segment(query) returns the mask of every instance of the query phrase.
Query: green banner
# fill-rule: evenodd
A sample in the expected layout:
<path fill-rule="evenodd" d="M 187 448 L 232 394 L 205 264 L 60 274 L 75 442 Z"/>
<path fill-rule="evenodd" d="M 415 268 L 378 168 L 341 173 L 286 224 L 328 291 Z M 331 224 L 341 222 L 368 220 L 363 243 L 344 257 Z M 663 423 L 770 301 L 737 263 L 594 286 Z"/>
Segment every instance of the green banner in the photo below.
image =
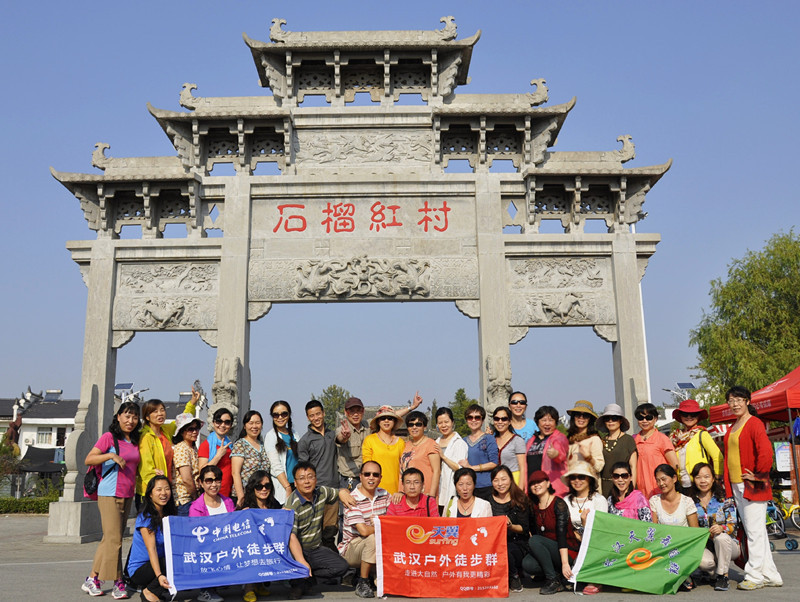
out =
<path fill-rule="evenodd" d="M 623 587 L 654 594 L 675 593 L 686 578 L 699 566 L 709 534 L 708 529 L 655 524 L 617 516 L 602 512 L 591 512 L 588 518 L 580 550 L 573 569 L 576 579 L 581 582 Z"/>

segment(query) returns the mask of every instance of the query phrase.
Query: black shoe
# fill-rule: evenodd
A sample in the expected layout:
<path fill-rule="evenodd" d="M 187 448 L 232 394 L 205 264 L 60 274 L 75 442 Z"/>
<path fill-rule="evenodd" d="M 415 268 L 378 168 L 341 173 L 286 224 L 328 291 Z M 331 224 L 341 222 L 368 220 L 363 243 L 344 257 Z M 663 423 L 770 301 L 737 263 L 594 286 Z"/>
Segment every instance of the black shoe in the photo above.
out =
<path fill-rule="evenodd" d="M 367 580 L 363 578 L 359 578 L 356 585 L 355 590 L 356 595 L 361 598 L 375 598 L 375 592 L 371 589 Z"/>
<path fill-rule="evenodd" d="M 547 582 L 544 586 L 540 588 L 540 595 L 550 595 L 561 592 L 565 591 L 565 588 L 560 579 L 554 579 Z"/>
<path fill-rule="evenodd" d="M 729 587 L 729 581 L 727 575 L 718 575 L 716 579 L 715 585 L 714 587 L 715 591 L 728 591 Z"/>
<path fill-rule="evenodd" d="M 341 579 L 341 585 L 351 587 L 355 585 L 358 578 L 357 574 L 356 569 L 351 568 Z"/>
<path fill-rule="evenodd" d="M 303 592 L 303 588 L 298 585 L 293 585 L 290 589 L 288 596 L 289 600 L 298 600 L 302 598 Z"/>
<path fill-rule="evenodd" d="M 521 580 L 518 575 L 515 575 L 510 578 L 509 583 L 509 590 L 512 592 L 522 592 L 523 588 Z"/>

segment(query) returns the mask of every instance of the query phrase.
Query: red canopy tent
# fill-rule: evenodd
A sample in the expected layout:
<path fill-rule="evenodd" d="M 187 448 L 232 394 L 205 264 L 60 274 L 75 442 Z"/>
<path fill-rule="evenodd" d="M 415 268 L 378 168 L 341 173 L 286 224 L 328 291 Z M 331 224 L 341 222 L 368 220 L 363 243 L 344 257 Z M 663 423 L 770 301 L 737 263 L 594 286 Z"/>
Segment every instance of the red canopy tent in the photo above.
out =
<path fill-rule="evenodd" d="M 800 412 L 800 365 L 796 369 L 777 381 L 753 393 L 751 397 L 751 402 L 758 412 L 760 418 L 764 420 L 789 421 Z M 731 422 L 735 419 L 727 404 L 721 404 L 710 408 L 710 419 L 711 423 L 726 422 Z"/>

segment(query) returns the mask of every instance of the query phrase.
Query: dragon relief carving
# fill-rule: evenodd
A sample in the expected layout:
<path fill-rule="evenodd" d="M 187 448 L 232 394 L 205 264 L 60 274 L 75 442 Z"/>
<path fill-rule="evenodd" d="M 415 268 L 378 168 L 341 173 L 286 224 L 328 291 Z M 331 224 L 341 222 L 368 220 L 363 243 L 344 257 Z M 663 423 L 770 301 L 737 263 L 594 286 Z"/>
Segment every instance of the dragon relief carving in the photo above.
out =
<path fill-rule="evenodd" d="M 604 280 L 602 267 L 595 259 L 553 258 L 526 260 L 515 262 L 513 270 L 517 275 L 519 283 L 527 287 L 533 287 L 539 289 L 558 289 L 584 287 L 595 289 L 602 287 Z"/>
<path fill-rule="evenodd" d="M 496 407 L 505 405 L 512 390 L 511 383 L 511 370 L 510 357 L 507 355 L 488 355 L 486 358 L 486 366 L 487 382 L 486 389 L 489 413 Z"/>
<path fill-rule="evenodd" d="M 431 161 L 433 144 L 430 133 L 410 134 L 397 134 L 389 132 L 372 131 L 368 133 L 330 133 L 312 132 L 297 141 L 297 163 L 343 163 L 352 164 L 400 162 L 404 161 L 427 162 Z"/>
<path fill-rule="evenodd" d="M 321 298 L 325 297 L 348 298 L 385 298 L 403 295 L 425 297 L 430 296 L 430 265 L 428 261 L 412 259 L 400 260 L 371 259 L 364 255 L 349 260 L 307 261 L 297 267 L 299 279 L 296 289 L 296 297 L 301 298 L 308 297 Z"/>
<path fill-rule="evenodd" d="M 224 408 L 231 412 L 235 421 L 238 413 L 241 370 L 241 360 L 237 357 L 221 357 L 217 356 L 215 367 L 214 382 L 212 386 L 212 393 L 214 402 L 209 408 L 209 415 L 212 416 L 219 409 Z"/>

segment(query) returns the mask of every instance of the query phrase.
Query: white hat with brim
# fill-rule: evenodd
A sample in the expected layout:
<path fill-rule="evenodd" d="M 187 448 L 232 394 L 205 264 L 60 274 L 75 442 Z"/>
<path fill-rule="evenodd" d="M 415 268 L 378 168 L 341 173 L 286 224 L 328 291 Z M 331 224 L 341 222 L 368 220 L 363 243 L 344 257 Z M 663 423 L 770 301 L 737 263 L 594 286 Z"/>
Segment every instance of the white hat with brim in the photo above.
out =
<path fill-rule="evenodd" d="M 395 422 L 395 426 L 400 423 L 401 419 L 399 415 L 395 411 L 393 407 L 388 405 L 385 405 L 380 407 L 376 415 L 370 422 L 370 426 L 371 430 L 375 431 L 379 431 L 378 422 L 381 418 L 388 416 L 394 418 Z"/>
<path fill-rule="evenodd" d="M 561 479 L 564 484 L 569 485 L 569 477 L 572 475 L 583 475 L 593 478 L 596 485 L 598 482 L 597 474 L 594 470 L 587 462 L 579 461 L 574 464 L 572 468 L 562 475 Z"/>
<path fill-rule="evenodd" d="M 204 422 L 190 413 L 182 413 L 177 416 L 175 421 L 176 425 L 176 434 L 180 432 L 183 428 L 194 422 L 198 422 L 198 428 L 202 428 Z"/>
<path fill-rule="evenodd" d="M 630 427 L 630 422 L 624 415 L 622 408 L 617 404 L 612 403 L 607 405 L 604 409 L 603 413 L 598 417 L 598 423 L 604 423 L 607 417 L 615 417 L 620 419 L 620 427 L 621 431 L 626 432 Z"/>

